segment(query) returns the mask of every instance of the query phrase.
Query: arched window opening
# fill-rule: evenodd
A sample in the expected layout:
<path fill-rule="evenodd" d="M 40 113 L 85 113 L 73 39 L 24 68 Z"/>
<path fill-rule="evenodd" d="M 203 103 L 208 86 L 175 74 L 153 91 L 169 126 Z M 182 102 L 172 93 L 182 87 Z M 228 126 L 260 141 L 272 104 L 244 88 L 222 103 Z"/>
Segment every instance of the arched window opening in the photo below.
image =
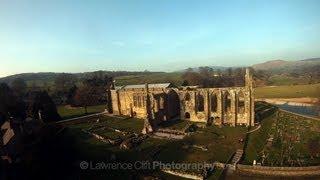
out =
<path fill-rule="evenodd" d="M 138 107 L 142 107 L 142 100 L 141 96 L 138 96 L 137 100 L 138 98 Z"/>
<path fill-rule="evenodd" d="M 229 93 L 227 91 L 224 96 L 224 100 L 223 98 L 224 104 L 224 112 L 230 112 L 231 110 L 231 97 Z"/>
<path fill-rule="evenodd" d="M 204 97 L 200 94 L 197 95 L 196 103 L 196 107 L 198 112 L 203 112 L 204 110 Z"/>
<path fill-rule="evenodd" d="M 133 106 L 136 107 L 138 106 L 137 97 L 135 94 L 133 97 Z"/>
<path fill-rule="evenodd" d="M 190 113 L 186 112 L 185 115 L 185 119 L 190 119 Z"/>
<path fill-rule="evenodd" d="M 164 109 L 164 105 L 165 101 L 164 103 L 164 97 L 161 96 L 159 102 L 159 109 Z"/>
<path fill-rule="evenodd" d="M 212 94 L 211 97 L 211 110 L 212 112 L 216 112 L 217 110 L 217 98 L 216 94 Z"/>
<path fill-rule="evenodd" d="M 244 114 L 245 109 L 244 96 L 243 92 L 240 92 L 238 95 L 238 102 L 237 100 L 238 104 L 238 110 L 237 108 L 238 113 L 242 114 L 243 112 Z"/>
<path fill-rule="evenodd" d="M 167 100 L 166 98 L 167 102 L 166 105 L 167 112 L 168 117 L 174 119 L 172 118 L 180 117 L 180 101 L 179 96 L 177 92 L 173 90 L 170 90 L 167 94 Z"/>

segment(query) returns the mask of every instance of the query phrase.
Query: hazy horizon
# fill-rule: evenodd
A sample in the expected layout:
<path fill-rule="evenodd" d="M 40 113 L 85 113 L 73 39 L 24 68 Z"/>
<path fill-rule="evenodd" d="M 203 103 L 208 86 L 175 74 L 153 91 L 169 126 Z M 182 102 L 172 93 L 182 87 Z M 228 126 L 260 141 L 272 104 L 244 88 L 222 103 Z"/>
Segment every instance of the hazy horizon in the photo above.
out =
<path fill-rule="evenodd" d="M 319 57 L 320 47 L 317 43 L 320 39 L 320 1 L 315 0 L 305 1 L 300 0 L 274 1 L 182 1 L 75 1 L 14 1 L 0 0 L 0 77 L 21 73 L 36 72 L 85 72 L 101 70 L 148 71 L 175 71 L 190 67 L 207 66 L 246 66 L 272 60 L 298 60 Z"/>

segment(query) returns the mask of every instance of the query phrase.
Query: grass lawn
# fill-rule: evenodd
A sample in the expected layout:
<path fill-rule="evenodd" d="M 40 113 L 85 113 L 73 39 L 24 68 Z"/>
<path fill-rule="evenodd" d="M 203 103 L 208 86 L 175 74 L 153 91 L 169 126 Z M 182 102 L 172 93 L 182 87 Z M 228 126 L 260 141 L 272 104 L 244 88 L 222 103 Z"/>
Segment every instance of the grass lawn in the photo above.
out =
<path fill-rule="evenodd" d="M 77 107 L 71 108 L 64 106 L 58 106 L 57 108 L 58 112 L 62 119 L 66 119 L 78 117 L 86 115 L 91 114 L 102 112 L 106 109 L 106 105 L 99 105 L 97 106 L 91 106 L 87 107 L 88 114 L 85 114 L 85 109 L 82 107 Z"/>
<path fill-rule="evenodd" d="M 265 87 L 261 87 L 255 88 L 255 98 L 289 98 L 308 97 L 320 97 L 320 84 L 311 84 L 307 85 L 300 85 L 280 86 L 276 86 L 270 87 L 272 86 Z"/>
<path fill-rule="evenodd" d="M 184 120 L 178 120 L 174 121 L 166 121 L 160 124 L 161 129 L 162 128 L 165 128 L 175 130 L 184 130 L 189 126 L 193 123 L 192 122 Z"/>
<path fill-rule="evenodd" d="M 245 127 L 229 127 L 227 126 L 220 128 L 216 126 L 211 126 L 204 128 L 200 128 L 194 133 L 182 140 L 175 141 L 149 138 L 138 147 L 139 150 L 152 150 L 156 146 L 163 146 L 161 153 L 158 155 L 157 160 L 167 162 L 175 161 L 178 162 L 213 162 L 215 161 L 226 162 L 235 151 L 242 148 L 243 144 L 238 142 L 239 138 L 244 138 L 247 128 Z M 108 136 L 109 138 L 122 136 L 117 132 L 113 132 L 109 129 L 98 128 L 96 131 L 93 127 L 98 127 L 105 126 L 127 132 L 131 132 L 140 133 L 143 127 L 143 120 L 133 118 L 127 119 L 123 119 L 111 117 L 102 117 L 99 122 L 83 123 L 69 126 L 74 129 L 85 129 L 93 128 L 93 131 L 98 134 Z M 192 147 L 192 145 L 207 147 L 209 151 L 203 151 L 199 149 Z M 184 123 L 180 122 L 174 126 L 186 125 Z M 183 148 L 187 145 L 191 147 Z"/>
<path fill-rule="evenodd" d="M 86 130 L 86 129 L 104 126 L 105 127 L 109 127 L 115 129 L 121 130 L 122 131 L 129 132 L 140 133 L 143 127 L 143 125 L 144 121 L 142 119 L 132 118 L 119 118 L 107 116 L 102 116 L 99 118 L 99 122 L 81 123 L 68 126 L 71 128 L 82 129 Z M 100 130 L 98 131 L 102 133 L 105 131 L 105 132 L 109 132 L 109 130 L 107 129 L 105 130 Z"/>
<path fill-rule="evenodd" d="M 191 135 L 180 141 L 176 141 L 165 148 L 160 153 L 157 158 L 161 161 L 165 162 L 169 162 L 173 161 L 178 162 L 205 162 L 209 163 L 215 161 L 224 162 L 228 161 L 233 154 L 237 149 L 242 149 L 243 144 L 238 142 L 239 139 L 244 138 L 246 133 L 247 129 L 246 127 L 224 127 L 220 128 L 216 126 L 211 126 L 203 129 L 201 128 L 197 131 Z M 194 145 L 205 147 L 209 150 L 207 151 L 203 151 L 197 148 L 191 146 Z M 187 144 L 190 147 L 186 147 Z"/>
<path fill-rule="evenodd" d="M 275 115 L 273 115 L 261 121 L 261 127 L 259 130 L 252 133 L 248 135 L 247 144 L 245 149 L 244 158 L 242 163 L 245 164 L 252 165 L 253 161 L 254 160 L 258 160 L 259 156 L 259 154 L 262 150 L 267 140 L 269 133 L 271 130 L 271 126 L 274 121 Z"/>
<path fill-rule="evenodd" d="M 220 128 L 216 126 L 212 126 L 204 128 L 198 128 L 198 130 L 182 140 L 178 140 L 158 139 L 150 137 L 145 140 L 135 148 L 128 150 L 123 150 L 118 147 L 120 146 L 113 146 L 99 141 L 81 131 L 82 129 L 86 130 L 93 127 L 93 132 L 110 137 L 116 138 L 122 136 L 121 133 L 109 131 L 111 129 L 98 128 L 104 126 L 127 131 L 140 133 L 143 126 L 143 120 L 131 118 L 127 119 L 123 119 L 112 117 L 102 117 L 99 122 L 83 123 L 69 126 L 72 133 L 77 140 L 77 149 L 79 149 L 81 155 L 80 159 L 103 159 L 108 158 L 112 155 L 116 156 L 118 162 L 131 162 L 139 160 L 160 161 L 164 163 L 178 162 L 183 163 L 211 163 L 217 161 L 224 162 L 228 161 L 237 149 L 242 149 L 244 144 L 239 142 L 239 138 L 244 138 L 247 128 L 245 127 L 229 127 L 227 126 Z M 215 179 L 220 176 L 221 172 L 217 169 L 212 176 L 211 179 Z M 194 145 L 206 147 L 208 152 L 192 146 Z M 94 175 L 90 174 L 93 176 L 109 177 L 113 174 L 107 174 L 103 175 L 99 174 Z M 179 122 L 180 123 L 174 124 L 175 128 L 186 125 L 185 123 Z M 161 149 L 158 153 L 154 155 L 151 153 L 157 148 Z M 129 172 L 123 172 L 124 177 L 130 177 Z M 95 132 L 94 127 L 98 127 Z M 159 174 L 159 172 L 155 172 L 153 174 Z M 161 175 L 162 177 L 167 178 L 166 176 Z"/>

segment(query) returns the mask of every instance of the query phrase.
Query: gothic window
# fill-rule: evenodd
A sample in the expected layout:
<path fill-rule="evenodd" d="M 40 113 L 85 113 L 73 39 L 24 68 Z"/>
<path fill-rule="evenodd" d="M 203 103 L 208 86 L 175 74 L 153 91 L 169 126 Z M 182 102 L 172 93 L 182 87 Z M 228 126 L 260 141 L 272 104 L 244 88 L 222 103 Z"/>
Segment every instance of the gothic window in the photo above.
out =
<path fill-rule="evenodd" d="M 138 96 L 137 98 L 138 100 L 138 107 L 141 107 L 142 106 L 141 97 L 142 96 Z"/>
<path fill-rule="evenodd" d="M 224 105 L 224 112 L 230 112 L 231 110 L 231 97 L 229 93 L 227 91 L 224 95 L 223 103 Z"/>
<path fill-rule="evenodd" d="M 216 94 L 212 94 L 211 97 L 211 110 L 212 112 L 216 112 L 217 110 L 217 98 Z"/>
<path fill-rule="evenodd" d="M 200 94 L 198 94 L 197 97 L 196 101 L 196 105 L 197 111 L 201 112 L 204 111 L 204 97 Z"/>
<path fill-rule="evenodd" d="M 164 109 L 164 97 L 161 96 L 159 102 L 159 109 Z"/>
<path fill-rule="evenodd" d="M 242 114 L 242 112 L 243 114 L 245 109 L 244 105 L 245 107 L 244 100 L 244 96 L 243 92 L 240 91 L 239 95 L 238 93 L 238 110 L 237 108 L 238 113 Z"/>
<path fill-rule="evenodd" d="M 146 100 L 145 96 L 142 96 L 142 106 L 145 107 L 146 105 L 145 99 Z"/>
<path fill-rule="evenodd" d="M 133 103 L 134 107 L 137 107 L 138 105 L 137 100 L 137 96 L 135 94 L 133 97 Z"/>
<path fill-rule="evenodd" d="M 190 119 L 190 113 L 186 112 L 185 115 L 185 119 Z"/>

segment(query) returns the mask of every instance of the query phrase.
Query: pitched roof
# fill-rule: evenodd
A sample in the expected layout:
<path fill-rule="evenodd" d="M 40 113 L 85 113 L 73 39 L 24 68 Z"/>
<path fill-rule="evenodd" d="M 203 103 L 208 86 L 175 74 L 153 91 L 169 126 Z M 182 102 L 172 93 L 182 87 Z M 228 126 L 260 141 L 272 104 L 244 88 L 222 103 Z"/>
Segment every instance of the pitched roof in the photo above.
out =
<path fill-rule="evenodd" d="M 141 88 L 145 88 L 145 84 L 140 84 L 136 85 L 132 85 L 118 86 L 115 87 L 116 91 L 118 89 L 132 89 Z M 172 84 L 170 83 L 160 83 L 156 84 L 148 84 L 148 87 L 151 88 L 167 88 L 172 87 Z"/>

